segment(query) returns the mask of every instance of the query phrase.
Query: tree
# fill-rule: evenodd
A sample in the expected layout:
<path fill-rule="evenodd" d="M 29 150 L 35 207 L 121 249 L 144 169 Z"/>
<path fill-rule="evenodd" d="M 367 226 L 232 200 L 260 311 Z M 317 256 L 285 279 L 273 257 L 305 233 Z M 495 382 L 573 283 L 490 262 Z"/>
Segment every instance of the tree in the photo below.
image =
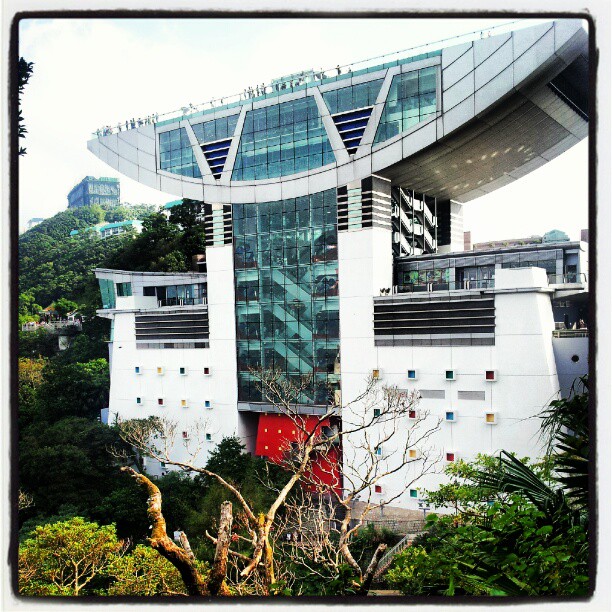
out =
<path fill-rule="evenodd" d="M 28 62 L 22 57 L 20 57 L 18 63 L 18 102 L 21 107 L 21 97 L 26 86 L 33 72 L 34 62 Z M 24 118 L 22 114 L 21 108 L 18 109 L 18 132 L 19 138 L 24 138 L 27 133 L 27 129 L 24 122 Z M 27 150 L 21 146 L 19 149 L 19 155 L 25 155 Z"/>
<path fill-rule="evenodd" d="M 92 517 L 104 503 L 105 498 L 119 488 L 116 476 L 116 461 L 108 451 L 110 447 L 120 444 L 116 431 L 96 421 L 75 417 L 67 417 L 50 424 L 38 421 L 24 428 L 19 441 L 19 465 L 20 485 L 32 495 L 38 509 L 48 515 L 57 513 L 63 505 L 70 504 L 76 508 L 81 516 Z M 140 498 L 132 492 L 131 497 Z"/>
<path fill-rule="evenodd" d="M 19 327 L 28 322 L 33 321 L 39 321 L 39 312 L 43 309 L 39 305 L 35 303 L 35 298 L 31 293 L 25 292 L 19 294 L 18 301 L 18 319 Z"/>
<path fill-rule="evenodd" d="M 287 481 L 277 490 L 265 512 L 257 512 L 232 480 L 197 464 L 204 440 L 197 434 L 206 428 L 203 422 L 192 427 L 192 440 L 182 440 L 190 459 L 175 461 L 172 450 L 177 442 L 177 425 L 165 419 L 154 418 L 119 423 L 122 439 L 142 454 L 189 472 L 200 474 L 216 481 L 235 499 L 239 512 L 235 520 L 242 526 L 244 535 L 237 533 L 229 544 L 220 536 L 232 516 L 225 513 L 225 524 L 221 520 L 216 537 L 206 534 L 217 548 L 217 555 L 211 571 L 211 575 L 219 575 L 219 560 L 228 557 L 236 567 L 237 582 L 234 587 L 241 590 L 247 584 L 258 593 L 268 595 L 276 591 L 278 585 L 276 547 L 283 530 L 294 525 L 300 513 L 290 519 L 284 518 L 283 513 L 299 506 L 290 500 L 292 494 L 298 495 L 300 508 L 318 509 L 326 505 L 315 500 L 333 499 L 342 509 L 336 547 L 329 547 L 324 530 L 319 530 L 303 564 L 314 570 L 316 564 L 326 563 L 331 572 L 341 572 L 347 564 L 355 575 L 354 590 L 366 595 L 379 561 L 386 547 L 383 543 L 377 549 L 364 572 L 352 555 L 350 549 L 351 540 L 370 512 L 397 499 L 398 494 L 384 500 L 372 500 L 372 489 L 385 475 L 409 473 L 408 465 L 415 469 L 409 478 L 409 483 L 433 468 L 437 459 L 427 445 L 428 439 L 439 426 L 439 421 L 425 424 L 429 415 L 424 411 L 416 422 L 409 421 L 408 416 L 416 400 L 392 388 L 377 389 L 377 381 L 370 380 L 365 391 L 355 402 L 381 406 L 376 414 L 373 410 L 348 411 L 349 406 L 343 407 L 343 416 L 349 412 L 352 418 L 343 418 L 343 428 L 329 426 L 340 416 L 340 405 L 332 405 L 319 417 L 303 417 L 296 403 L 310 383 L 307 377 L 298 385 L 286 380 L 279 372 L 259 372 L 262 394 L 283 414 L 290 418 L 297 432 L 297 438 L 287 443 L 281 466 L 287 471 Z M 149 515 L 159 522 L 150 544 L 177 566 L 183 576 L 189 576 L 192 592 L 202 592 L 187 558 L 172 546 L 166 546 L 165 523 L 161 514 L 161 493 L 147 477 L 126 466 L 122 469 L 132 475 L 149 493 Z M 337 460 L 338 445 L 348 438 L 361 450 L 361 464 L 344 467 Z M 421 458 L 413 460 L 407 451 L 415 445 L 422 447 Z M 383 455 L 376 450 L 383 444 L 397 446 L 394 452 Z M 232 542 L 247 548 L 245 552 L 238 552 Z M 364 503 L 355 513 L 355 503 L 359 498 Z M 301 495 L 308 487 L 315 495 Z M 342 491 L 339 486 L 340 478 L 347 484 Z M 228 579 L 225 572 L 221 585 Z M 320 478 L 325 473 L 332 478 Z"/>
<path fill-rule="evenodd" d="M 48 360 L 44 358 L 26 358 L 20 357 L 18 360 L 18 400 L 19 408 L 18 421 L 21 427 L 33 419 L 33 415 L 36 410 L 36 404 L 38 396 L 38 391 L 44 380 L 43 372 Z"/>
<path fill-rule="evenodd" d="M 67 416 L 77 416 L 97 419 L 101 409 L 107 406 L 110 381 L 108 363 L 105 359 L 97 359 L 82 363 L 64 363 L 60 360 L 53 360 L 48 366 L 43 383 L 40 388 L 40 414 L 41 420 L 51 422 Z"/>
<path fill-rule="evenodd" d="M 114 526 L 100 526 L 77 517 L 69 520 L 49 525 L 37 527 L 31 538 L 22 543 L 19 548 L 19 589 L 21 594 L 38 596 L 45 595 L 64 595 L 77 596 L 90 593 L 90 584 L 95 578 L 104 574 L 118 555 L 122 555 L 127 545 L 117 539 Z"/>
<path fill-rule="evenodd" d="M 41 357 L 53 357 L 58 353 L 59 349 L 57 336 L 51 333 L 46 328 L 39 328 L 33 331 L 18 331 L 18 353 L 20 357 L 34 358 Z"/>
<path fill-rule="evenodd" d="M 137 545 L 130 554 L 116 557 L 106 570 L 106 574 L 115 580 L 107 589 L 106 594 L 110 596 L 141 596 L 145 597 L 187 595 L 186 589 L 179 573 L 173 565 L 148 546 Z M 201 564 L 200 571 L 205 574 L 207 570 L 205 565 Z"/>
<path fill-rule="evenodd" d="M 69 313 L 75 311 L 78 306 L 75 302 L 64 298 L 60 298 L 54 302 L 54 307 L 56 312 L 61 318 L 65 318 Z"/>

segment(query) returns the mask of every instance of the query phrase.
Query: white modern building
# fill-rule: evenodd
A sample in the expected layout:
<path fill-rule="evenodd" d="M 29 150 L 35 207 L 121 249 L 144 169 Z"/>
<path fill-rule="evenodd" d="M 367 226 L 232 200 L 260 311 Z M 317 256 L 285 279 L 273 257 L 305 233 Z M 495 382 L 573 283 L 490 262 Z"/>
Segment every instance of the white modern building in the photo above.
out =
<path fill-rule="evenodd" d="M 281 415 L 261 397 L 252 369 L 279 368 L 289 380 L 311 373 L 314 383 L 302 394 L 301 409 L 307 414 L 321 414 L 333 400 L 346 405 L 359 395 L 372 374 L 386 384 L 420 392 L 419 408 L 442 422 L 434 444 L 445 462 L 506 449 L 522 456 L 539 454 L 536 415 L 576 375 L 587 372 L 587 264 L 585 243 L 563 241 L 463 253 L 462 206 L 523 176 L 564 152 L 588 135 L 588 36 L 580 20 L 560 20 L 513 30 L 493 30 L 463 38 L 460 45 L 429 47 L 324 72 L 307 72 L 280 79 L 252 94 L 228 98 L 216 107 L 184 109 L 145 126 L 93 138 L 88 144 L 90 151 L 123 174 L 176 197 L 200 201 L 206 235 L 205 274 L 174 275 L 98 270 L 105 307 L 100 313 L 113 321 L 110 414 L 126 418 L 154 414 L 177 419 L 189 440 L 197 421 L 207 419 L 206 441 L 211 445 L 223 435 L 238 434 L 252 452 L 273 457 L 277 450 L 264 443 L 272 417 L 287 440 Z M 380 499 L 402 492 L 402 505 L 416 507 L 419 490 L 404 487 L 410 474 L 397 473 L 376 487 Z M 441 477 L 434 475 L 418 483 L 419 488 L 434 487 Z M 344 460 L 355 462 L 354 449 L 345 440 Z"/>

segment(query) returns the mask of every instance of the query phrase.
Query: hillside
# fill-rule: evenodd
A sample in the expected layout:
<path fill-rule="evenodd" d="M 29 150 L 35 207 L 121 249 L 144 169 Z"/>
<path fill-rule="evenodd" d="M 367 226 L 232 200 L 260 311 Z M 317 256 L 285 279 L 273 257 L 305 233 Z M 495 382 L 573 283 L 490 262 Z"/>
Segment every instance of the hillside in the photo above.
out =
<path fill-rule="evenodd" d="M 35 302 L 45 307 L 61 297 L 81 303 L 93 299 L 89 294 L 94 284 L 90 269 L 100 265 L 110 257 L 121 251 L 134 238 L 132 233 L 105 239 L 82 234 L 70 237 L 70 231 L 74 229 L 82 230 L 98 223 L 120 221 L 147 216 L 153 213 L 157 207 L 144 205 L 125 207 L 104 208 L 96 206 L 67 210 L 57 214 L 21 235 L 18 242 L 19 256 L 19 293 L 27 293 L 33 296 Z"/>

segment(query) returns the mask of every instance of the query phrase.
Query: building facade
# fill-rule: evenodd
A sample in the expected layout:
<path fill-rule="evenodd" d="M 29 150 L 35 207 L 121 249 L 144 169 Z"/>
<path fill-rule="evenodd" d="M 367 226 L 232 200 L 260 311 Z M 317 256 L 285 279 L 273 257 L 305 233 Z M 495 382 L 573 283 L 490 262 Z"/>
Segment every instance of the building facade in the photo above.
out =
<path fill-rule="evenodd" d="M 122 234 L 131 230 L 137 233 L 142 233 L 142 221 L 138 220 L 128 220 L 126 221 L 100 224 L 86 228 L 83 230 L 73 230 L 70 232 L 70 236 L 75 236 L 81 233 L 91 232 L 93 236 L 96 235 L 103 239 L 113 236 Z"/>
<path fill-rule="evenodd" d="M 288 380 L 312 376 L 298 403 L 306 416 L 321 414 L 331 402 L 343 405 L 342 420 L 367 409 L 358 399 L 370 378 L 420 395 L 419 408 L 442 423 L 434 445 L 445 462 L 503 449 L 536 456 L 537 419 L 526 420 L 542 409 L 574 373 L 586 372 L 586 342 L 571 332 L 573 320 L 585 311 L 588 272 L 583 244 L 564 242 L 464 253 L 462 209 L 471 200 L 520 178 L 586 137 L 588 129 L 588 40 L 580 20 L 562 20 L 470 40 L 464 43 L 341 70 L 276 81 L 252 97 L 174 117 L 89 141 L 88 149 L 112 167 L 142 183 L 179 197 L 201 202 L 206 233 L 205 275 L 177 277 L 105 270 L 96 271 L 108 299 L 100 314 L 113 320 L 110 417 L 159 414 L 177 417 L 190 437 L 191 424 L 205 418 L 207 442 L 232 432 L 244 438 L 250 451 L 273 458 L 280 450 L 265 443 L 270 418 L 283 419 L 262 395 L 253 372 L 261 368 L 280 370 Z M 402 506 L 417 507 L 419 490 L 405 487 L 411 474 L 395 473 L 371 493 L 381 499 L 401 493 Z M 341 461 L 359 465 L 359 448 L 345 439 Z M 430 475 L 418 487 L 435 486 L 441 476 Z M 190 324 L 201 336 L 185 336 Z M 281 433 L 282 444 L 290 442 L 290 433 Z M 142 406 L 144 388 L 150 396 Z"/>
<path fill-rule="evenodd" d="M 87 176 L 79 183 L 72 188 L 68 195 L 68 208 L 77 208 L 96 204 L 101 205 L 106 205 L 119 206 L 120 200 L 120 185 L 119 180 L 115 178 L 105 177 L 96 178 L 91 176 Z"/>

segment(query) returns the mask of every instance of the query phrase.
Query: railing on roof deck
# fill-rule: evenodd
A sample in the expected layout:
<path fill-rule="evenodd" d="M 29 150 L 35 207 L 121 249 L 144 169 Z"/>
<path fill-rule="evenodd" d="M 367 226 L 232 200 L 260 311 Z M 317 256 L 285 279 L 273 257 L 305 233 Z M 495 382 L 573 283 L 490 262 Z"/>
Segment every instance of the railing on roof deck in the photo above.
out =
<path fill-rule="evenodd" d="M 172 298 L 158 299 L 158 307 L 173 306 L 183 306 L 206 305 L 208 300 L 204 297 L 196 298 L 180 298 Z"/>
<path fill-rule="evenodd" d="M 245 88 L 243 92 L 213 99 L 195 105 L 190 103 L 178 109 L 161 114 L 153 113 L 137 120 L 124 120 L 113 126 L 106 126 L 91 133 L 95 137 L 104 136 L 135 128 L 150 123 L 161 125 L 181 119 L 191 119 L 211 113 L 215 110 L 224 110 L 239 106 L 247 102 L 262 100 L 267 98 L 305 89 L 312 83 L 319 85 L 337 81 L 437 55 L 445 48 L 553 21 L 552 19 L 527 19 L 515 21 L 422 45 L 329 69 L 313 70 L 305 70 L 287 77 L 275 79 L 268 85 L 264 84 Z M 289 81 L 282 80 L 289 77 Z"/>
<path fill-rule="evenodd" d="M 393 288 L 393 294 L 402 293 L 416 293 L 442 291 L 453 291 L 479 289 L 489 289 L 495 287 L 494 279 L 488 279 L 484 280 L 466 280 L 458 282 L 452 281 L 445 282 L 441 281 L 436 281 L 421 283 L 414 283 L 395 285 Z"/>
<path fill-rule="evenodd" d="M 555 274 L 547 274 L 549 285 L 574 284 L 587 284 L 587 278 L 586 274 L 574 272 L 575 273 Z"/>
<path fill-rule="evenodd" d="M 554 338 L 571 338 L 582 337 L 589 338 L 589 330 L 585 328 L 580 329 L 563 329 L 553 330 L 552 334 Z"/>

